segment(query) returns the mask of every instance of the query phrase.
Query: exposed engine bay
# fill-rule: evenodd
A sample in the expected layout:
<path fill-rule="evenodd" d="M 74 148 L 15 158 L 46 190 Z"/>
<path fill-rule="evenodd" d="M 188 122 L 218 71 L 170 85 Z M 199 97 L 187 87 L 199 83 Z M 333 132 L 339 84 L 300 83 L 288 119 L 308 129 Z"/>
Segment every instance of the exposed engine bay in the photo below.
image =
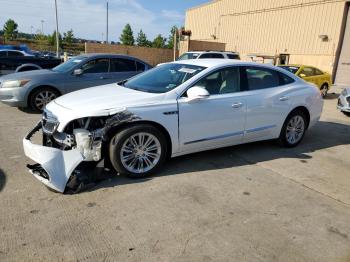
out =
<path fill-rule="evenodd" d="M 28 165 L 31 173 L 38 179 L 50 188 L 56 191 L 74 193 L 81 191 L 84 187 L 92 182 L 84 173 L 84 169 L 94 167 L 103 159 L 107 156 L 106 150 L 110 136 L 110 131 L 114 128 L 124 123 L 141 119 L 126 110 L 111 116 L 89 117 L 73 120 L 64 128 L 63 132 L 57 131 L 59 124 L 56 118 L 47 111 L 43 112 L 43 118 L 29 134 L 24 138 L 23 142 L 25 154 L 38 164 Z M 34 144 L 30 141 L 34 134 L 40 131 L 42 128 L 42 146 Z M 107 162 L 105 160 L 105 167 L 109 167 Z"/>

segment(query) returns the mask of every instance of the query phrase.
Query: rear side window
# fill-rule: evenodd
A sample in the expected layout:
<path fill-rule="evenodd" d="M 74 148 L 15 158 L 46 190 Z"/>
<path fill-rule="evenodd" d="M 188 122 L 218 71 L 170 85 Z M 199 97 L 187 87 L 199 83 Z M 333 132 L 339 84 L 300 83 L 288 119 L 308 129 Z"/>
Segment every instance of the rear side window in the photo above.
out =
<path fill-rule="evenodd" d="M 314 68 L 315 74 L 316 75 L 321 75 L 324 73 L 322 71 L 316 68 Z"/>
<path fill-rule="evenodd" d="M 206 54 L 202 54 L 199 58 L 200 59 L 215 58 L 223 58 L 225 57 L 221 54 L 217 53 L 204 53 Z"/>
<path fill-rule="evenodd" d="M 227 57 L 230 59 L 234 59 L 239 60 L 240 58 L 241 57 L 237 54 L 227 54 Z"/>
<path fill-rule="evenodd" d="M 133 60 L 121 58 L 111 59 L 111 72 L 124 72 L 137 71 L 136 66 L 136 62 Z"/>
<path fill-rule="evenodd" d="M 0 51 L 0 57 L 7 57 L 7 51 Z"/>
<path fill-rule="evenodd" d="M 280 72 L 278 72 L 278 73 L 280 77 L 280 85 L 285 85 L 290 84 L 296 81 L 292 78 Z"/>
<path fill-rule="evenodd" d="M 280 85 L 280 76 L 279 72 L 267 68 L 255 67 L 246 67 L 245 69 L 247 81 L 247 88 L 249 91 L 253 90 L 257 90 L 269 88 L 276 87 Z"/>
<path fill-rule="evenodd" d="M 137 61 L 136 62 L 136 69 L 139 73 L 141 70 L 141 72 L 145 71 L 145 64 L 141 63 Z"/>

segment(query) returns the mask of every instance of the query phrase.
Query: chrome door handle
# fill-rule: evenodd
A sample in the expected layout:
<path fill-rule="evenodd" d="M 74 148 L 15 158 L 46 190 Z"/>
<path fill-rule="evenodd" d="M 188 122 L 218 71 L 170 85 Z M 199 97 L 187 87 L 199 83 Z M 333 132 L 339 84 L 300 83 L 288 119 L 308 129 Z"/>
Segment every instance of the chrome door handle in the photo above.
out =
<path fill-rule="evenodd" d="M 283 96 L 278 99 L 281 101 L 287 101 L 289 98 L 285 96 Z"/>
<path fill-rule="evenodd" d="M 243 103 L 239 102 L 238 103 L 234 103 L 232 104 L 232 108 L 241 108 L 243 105 Z"/>

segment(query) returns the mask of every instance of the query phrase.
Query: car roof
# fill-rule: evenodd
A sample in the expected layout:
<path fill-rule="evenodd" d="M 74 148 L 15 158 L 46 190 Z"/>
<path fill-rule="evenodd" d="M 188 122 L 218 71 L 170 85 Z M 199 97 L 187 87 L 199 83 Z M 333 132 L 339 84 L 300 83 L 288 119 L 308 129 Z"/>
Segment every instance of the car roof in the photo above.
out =
<path fill-rule="evenodd" d="M 229 59 L 194 59 L 192 60 L 181 60 L 173 62 L 171 63 L 194 65 L 205 67 L 210 67 L 236 65 L 242 65 L 257 66 L 261 66 L 275 68 L 273 65 L 269 64 L 264 64 L 239 60 Z"/>
<path fill-rule="evenodd" d="M 197 53 L 201 54 L 206 53 L 218 53 L 233 54 L 239 54 L 238 52 L 228 51 L 221 51 L 210 50 L 206 51 L 189 51 L 184 53 Z"/>
<path fill-rule="evenodd" d="M 102 53 L 101 53 L 87 53 L 85 54 L 77 55 L 77 57 L 92 58 L 126 58 L 133 59 L 140 62 L 145 64 L 149 66 L 151 65 L 146 62 L 146 61 L 140 59 L 129 55 L 121 54 Z"/>

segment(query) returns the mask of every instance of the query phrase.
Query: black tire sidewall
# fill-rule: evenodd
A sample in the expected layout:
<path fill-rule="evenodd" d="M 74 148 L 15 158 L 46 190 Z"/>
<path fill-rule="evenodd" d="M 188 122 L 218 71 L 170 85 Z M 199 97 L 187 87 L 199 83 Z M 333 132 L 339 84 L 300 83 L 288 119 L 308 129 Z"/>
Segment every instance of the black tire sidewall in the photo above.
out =
<path fill-rule="evenodd" d="M 119 174 L 126 175 L 132 178 L 142 178 L 146 176 L 150 175 L 156 171 L 164 162 L 166 158 L 167 154 L 167 145 L 165 137 L 161 131 L 151 125 L 145 124 L 138 124 L 136 125 L 130 126 L 123 129 L 118 132 L 112 138 L 109 143 L 109 156 L 113 167 Z M 131 136 L 139 132 L 143 132 L 152 134 L 159 140 L 161 147 L 161 155 L 159 160 L 155 167 L 148 171 L 144 173 L 140 174 L 136 173 L 132 173 L 124 167 L 120 158 L 120 151 L 125 141 Z"/>
<path fill-rule="evenodd" d="M 295 147 L 299 144 L 300 144 L 304 137 L 306 132 L 308 123 L 305 114 L 300 110 L 295 110 L 289 114 L 284 123 L 281 131 L 280 136 L 278 140 L 281 145 L 285 147 L 289 147 L 290 148 Z M 301 116 L 303 118 L 304 122 L 304 130 L 303 134 L 301 138 L 297 143 L 293 144 L 289 143 L 286 137 L 286 131 L 289 121 L 294 117 L 298 115 Z"/>
<path fill-rule="evenodd" d="M 40 112 L 44 111 L 36 107 L 35 103 L 35 99 L 38 94 L 44 91 L 49 91 L 55 93 L 57 99 L 60 95 L 55 89 L 51 88 L 47 88 L 43 87 L 36 90 L 30 95 L 29 101 L 29 105 L 31 109 L 37 112 Z"/>
<path fill-rule="evenodd" d="M 329 90 L 329 88 L 328 84 L 324 84 L 322 85 L 320 90 L 323 91 L 321 90 L 326 89 L 326 93 L 324 96 L 322 92 L 322 96 L 324 99 L 327 95 Z"/>

